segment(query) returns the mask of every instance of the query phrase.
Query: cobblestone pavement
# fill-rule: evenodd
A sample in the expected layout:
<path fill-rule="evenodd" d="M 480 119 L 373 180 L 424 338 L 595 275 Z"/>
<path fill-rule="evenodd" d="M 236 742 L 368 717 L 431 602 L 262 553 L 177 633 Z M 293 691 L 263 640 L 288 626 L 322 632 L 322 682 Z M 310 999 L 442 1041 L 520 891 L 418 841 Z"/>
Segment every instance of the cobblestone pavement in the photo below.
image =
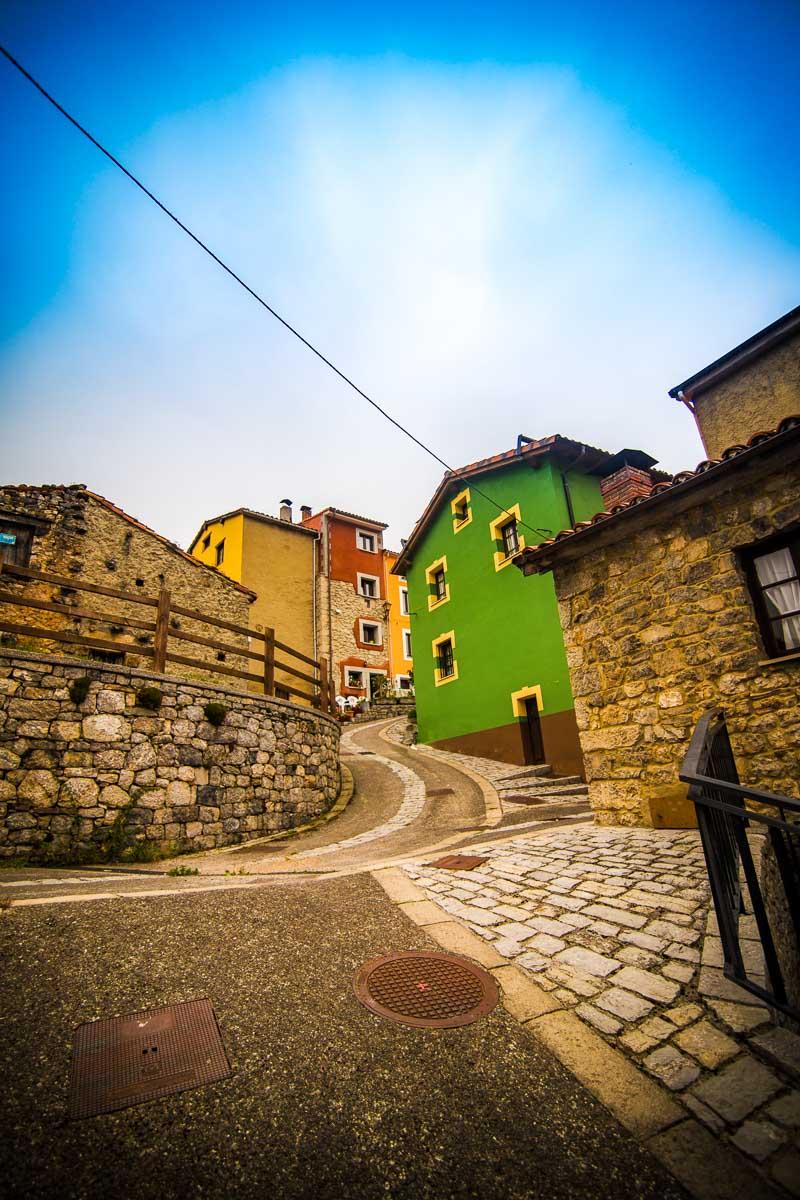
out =
<path fill-rule="evenodd" d="M 487 862 L 472 871 L 439 870 L 421 863 L 407 866 L 406 871 L 442 909 L 491 942 L 496 951 L 535 976 L 536 982 L 598 1031 L 668 1089 L 717 1136 L 731 1141 L 792 1195 L 800 1193 L 800 1036 L 770 1024 L 768 1011 L 755 997 L 727 980 L 722 973 L 721 943 L 709 898 L 703 855 L 697 832 L 588 827 L 584 825 L 473 846 L 470 853 L 487 855 Z M 764 970 L 752 917 L 741 921 L 745 960 L 752 971 Z"/>

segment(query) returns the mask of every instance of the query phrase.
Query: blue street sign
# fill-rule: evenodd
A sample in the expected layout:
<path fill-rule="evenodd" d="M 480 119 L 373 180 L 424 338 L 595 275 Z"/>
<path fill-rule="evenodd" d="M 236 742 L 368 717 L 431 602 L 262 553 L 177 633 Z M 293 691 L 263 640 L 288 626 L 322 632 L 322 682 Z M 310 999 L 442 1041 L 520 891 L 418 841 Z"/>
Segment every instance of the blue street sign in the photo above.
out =
<path fill-rule="evenodd" d="M 16 543 L 17 535 L 0 532 L 0 544 L 12 545 Z"/>

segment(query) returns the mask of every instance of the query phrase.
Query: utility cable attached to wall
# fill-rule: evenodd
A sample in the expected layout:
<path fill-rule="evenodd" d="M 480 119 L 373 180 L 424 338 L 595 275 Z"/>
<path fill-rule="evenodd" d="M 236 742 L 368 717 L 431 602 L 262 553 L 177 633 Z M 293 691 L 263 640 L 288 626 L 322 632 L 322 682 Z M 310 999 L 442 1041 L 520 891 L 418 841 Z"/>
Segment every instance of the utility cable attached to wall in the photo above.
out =
<path fill-rule="evenodd" d="M 346 384 L 382 416 L 449 472 L 453 473 L 455 469 L 375 401 L 283 317 L 194 233 L 152 192 L 84 127 L 76 118 L 72 116 L 1 43 L 0 52 L 39 92 L 54 107 L 85 137 L 220 267 L 242 287 L 288 331 L 295 337 Z M 472 483 L 472 488 L 502 514 L 510 517 L 514 515 Z M 537 529 L 518 519 L 518 524 L 543 537 L 552 536 L 552 530 Z"/>

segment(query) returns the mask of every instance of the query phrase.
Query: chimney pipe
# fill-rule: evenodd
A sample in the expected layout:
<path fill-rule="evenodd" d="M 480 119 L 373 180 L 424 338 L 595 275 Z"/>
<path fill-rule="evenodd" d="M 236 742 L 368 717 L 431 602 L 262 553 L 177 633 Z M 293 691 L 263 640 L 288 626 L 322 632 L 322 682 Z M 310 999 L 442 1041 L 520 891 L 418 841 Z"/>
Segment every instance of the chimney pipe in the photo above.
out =
<path fill-rule="evenodd" d="M 300 509 L 301 517 L 301 521 L 306 521 L 311 517 L 312 513 L 312 508 L 307 505 L 302 505 Z"/>
<path fill-rule="evenodd" d="M 280 503 L 280 520 L 291 524 L 293 520 L 292 509 L 292 503 L 291 499 L 283 499 Z"/>

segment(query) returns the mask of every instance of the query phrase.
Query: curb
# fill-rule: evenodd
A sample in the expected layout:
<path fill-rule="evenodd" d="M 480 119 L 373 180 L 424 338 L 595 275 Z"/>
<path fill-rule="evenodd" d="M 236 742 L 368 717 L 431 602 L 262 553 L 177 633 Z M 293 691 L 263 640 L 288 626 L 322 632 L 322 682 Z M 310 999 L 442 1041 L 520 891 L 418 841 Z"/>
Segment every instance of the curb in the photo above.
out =
<path fill-rule="evenodd" d="M 493 828 L 501 822 L 504 814 L 498 792 L 487 779 L 466 766 L 445 762 L 443 764 L 457 772 L 463 774 L 477 784 L 481 792 L 485 810 L 485 815 L 482 828 Z M 402 747 L 409 751 L 422 752 L 438 762 L 435 750 L 431 751 L 428 747 L 417 743 L 413 746 Z M 378 736 L 388 744 L 397 748 L 397 744 L 384 735 L 388 732 L 388 728 L 378 731 Z M 398 721 L 406 718 L 397 718 Z"/>
<path fill-rule="evenodd" d="M 488 969 L 498 983 L 504 1008 L 554 1055 L 563 1066 L 616 1117 L 620 1124 L 657 1158 L 696 1200 L 779 1200 L 779 1193 L 729 1144 L 723 1145 L 699 1122 L 691 1118 L 666 1090 L 643 1073 L 635 1065 L 517 967 L 499 955 L 492 945 L 441 910 L 399 867 L 388 867 L 370 872 L 393 903 L 443 949 L 468 957 Z"/>

